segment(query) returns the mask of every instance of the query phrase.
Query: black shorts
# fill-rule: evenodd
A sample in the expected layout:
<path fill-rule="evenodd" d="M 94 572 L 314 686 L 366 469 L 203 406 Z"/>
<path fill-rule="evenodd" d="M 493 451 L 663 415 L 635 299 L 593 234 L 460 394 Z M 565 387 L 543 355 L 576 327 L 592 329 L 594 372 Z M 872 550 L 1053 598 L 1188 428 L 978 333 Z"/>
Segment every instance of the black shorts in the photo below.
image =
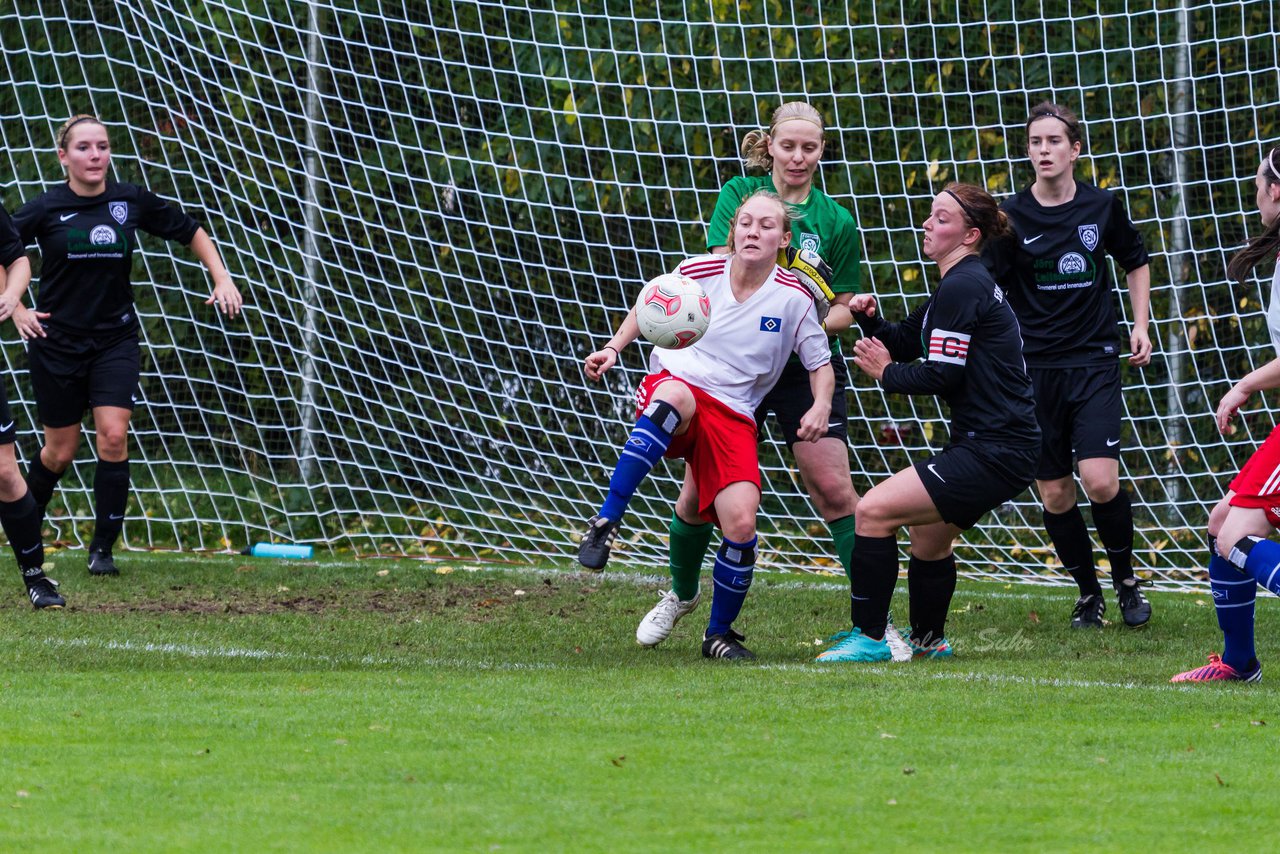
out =
<path fill-rule="evenodd" d="M 109 337 L 76 337 L 48 328 L 48 337 L 30 339 L 27 344 L 28 361 L 38 414 L 43 426 L 57 428 L 80 423 L 87 409 L 102 406 L 118 407 L 132 410 L 139 391 L 140 365 L 140 345 L 136 331 Z"/>
<path fill-rule="evenodd" d="M 1029 373 L 1033 386 L 1037 419 L 1041 430 L 1041 458 L 1036 474 L 1036 480 L 1056 480 L 1073 474 L 1073 459 L 1109 458 L 1118 460 L 1120 456 L 1122 412 L 1122 400 L 1119 364 L 1114 362 L 1105 364 L 1058 368 L 1030 368 Z"/>
<path fill-rule="evenodd" d="M 790 359 L 785 367 L 776 385 L 771 389 L 755 412 L 755 421 L 761 428 L 768 413 L 773 412 L 778 425 L 782 429 L 786 447 L 791 448 L 798 440 L 798 430 L 802 417 L 813 405 L 814 401 L 808 372 L 798 360 Z M 842 353 L 832 353 L 831 365 L 835 376 L 835 383 L 827 432 L 824 437 L 835 437 L 847 443 L 847 398 L 848 372 Z"/>
<path fill-rule="evenodd" d="M 970 443 L 949 445 L 933 457 L 917 462 L 914 466 L 943 521 L 964 529 L 972 528 L 985 514 L 1012 499 L 1028 488 L 1033 479 L 1039 449 L 1033 446 L 1021 449 L 1005 446 L 993 447 Z"/>

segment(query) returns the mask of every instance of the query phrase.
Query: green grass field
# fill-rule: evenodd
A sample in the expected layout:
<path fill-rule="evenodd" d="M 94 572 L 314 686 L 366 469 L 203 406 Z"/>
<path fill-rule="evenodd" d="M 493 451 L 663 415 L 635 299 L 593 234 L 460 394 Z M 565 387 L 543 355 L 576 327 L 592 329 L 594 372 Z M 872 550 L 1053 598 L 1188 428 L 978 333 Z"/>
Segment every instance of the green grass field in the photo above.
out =
<path fill-rule="evenodd" d="M 962 583 L 947 632 L 958 650 L 954 660 L 871 666 L 812 664 L 821 642 L 848 619 L 843 579 L 759 572 L 740 626 L 761 661 L 746 665 L 702 660 L 698 645 L 706 603 L 656 651 L 636 647 L 633 630 L 661 587 L 658 578 L 513 569 L 474 571 L 418 562 L 284 562 L 238 558 L 121 555 L 122 578 L 90 579 L 81 552 L 61 552 L 49 561 L 70 606 L 62 612 L 33 612 L 13 571 L 0 611 L 0 636 L 6 653 L 0 673 L 0 849 L 41 851 L 300 850 L 970 850 L 1134 848 L 1192 844 L 1244 850 L 1268 848 L 1279 721 L 1273 685 L 1172 687 L 1168 676 L 1202 662 L 1220 643 L 1208 596 L 1152 593 L 1155 615 L 1148 629 L 1076 633 L 1065 627 L 1074 596 L 1064 589 Z M 1259 657 L 1273 662 L 1280 612 L 1270 598 L 1258 607 Z"/>

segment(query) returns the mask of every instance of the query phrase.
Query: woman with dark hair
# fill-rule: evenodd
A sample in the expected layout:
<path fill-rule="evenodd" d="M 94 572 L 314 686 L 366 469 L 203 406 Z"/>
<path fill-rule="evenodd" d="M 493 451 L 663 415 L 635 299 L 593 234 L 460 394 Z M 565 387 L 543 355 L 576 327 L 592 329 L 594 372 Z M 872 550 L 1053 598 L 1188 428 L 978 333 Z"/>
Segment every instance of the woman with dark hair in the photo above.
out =
<path fill-rule="evenodd" d="M 1094 562 L 1092 542 L 1078 503 L 1073 458 L 1091 505 L 1093 521 L 1106 552 L 1123 622 L 1130 627 L 1145 626 L 1152 613 L 1132 569 L 1134 524 L 1130 498 L 1119 482 L 1123 403 L 1119 363 L 1120 351 L 1108 253 L 1124 269 L 1133 318 L 1128 362 L 1138 368 L 1150 363 L 1152 348 L 1148 333 L 1150 278 L 1149 257 L 1141 234 L 1134 228 L 1118 196 L 1074 177 L 1074 166 L 1082 147 L 1079 119 L 1068 108 L 1045 101 L 1032 109 L 1026 123 L 1028 155 L 1035 170 L 1035 182 L 1001 204 L 1012 225 L 1012 235 L 985 248 L 986 259 L 1018 316 L 1024 339 L 1024 355 L 1035 390 L 1036 412 L 1042 434 L 1041 458 L 1036 474 L 1045 527 L 1065 571 L 1073 577 L 1080 591 L 1070 620 L 1073 628 L 1101 628 L 1106 607 Z"/>
<path fill-rule="evenodd" d="M 27 345 L 33 390 L 45 442 L 28 469 L 27 484 L 42 513 L 79 448 L 84 412 L 92 410 L 98 460 L 94 478 L 95 527 L 89 550 L 88 571 L 94 575 L 117 575 L 112 549 L 123 527 L 130 484 L 127 435 L 140 377 L 141 350 L 130 276 L 138 230 L 189 246 L 208 270 L 214 287 L 207 301 L 231 318 L 238 315 L 243 301 L 210 237 L 197 221 L 144 188 L 109 178 L 111 147 L 106 127 L 93 115 L 77 115 L 66 121 L 57 134 L 57 151 L 68 180 L 33 198 L 16 211 L 13 218 L 24 243 L 39 245 L 42 265 L 34 314 L 18 304 L 13 314 Z"/>
<path fill-rule="evenodd" d="M 57 589 L 58 583 L 43 573 L 42 515 L 23 478 L 16 457 L 16 420 L 12 414 L 4 388 L 0 385 L 0 521 L 23 577 L 28 597 L 35 609 L 61 609 L 66 602 Z M 23 338 L 39 324 L 28 312 L 20 319 L 14 313 L 29 285 L 31 270 L 22 241 L 8 213 L 0 207 L 0 321 L 12 318 Z"/>
<path fill-rule="evenodd" d="M 1268 538 L 1280 524 L 1280 425 L 1253 454 L 1230 485 L 1224 498 L 1212 509 L 1208 522 L 1210 553 L 1208 574 L 1218 621 L 1225 642 L 1222 655 L 1211 654 L 1207 665 L 1173 676 L 1171 682 L 1260 681 L 1262 668 L 1256 657 L 1254 638 L 1255 603 L 1258 584 L 1280 595 L 1280 545 Z M 1231 258 L 1227 274 L 1242 285 L 1260 263 L 1273 260 L 1280 249 L 1280 148 L 1273 148 L 1264 158 L 1255 175 L 1256 202 L 1265 230 Z M 1249 373 L 1224 395 L 1215 411 L 1219 432 L 1227 433 L 1233 416 L 1254 392 L 1280 387 L 1280 357 Z M 1274 346 L 1280 355 L 1280 299 L 1280 264 L 1273 275 L 1269 323 Z"/>
<path fill-rule="evenodd" d="M 893 657 L 886 635 L 890 603 L 898 574 L 897 530 L 908 525 L 911 544 L 908 577 L 911 631 L 907 639 L 914 657 L 947 657 L 953 653 L 943 631 L 957 576 L 953 547 L 956 538 L 985 514 L 1021 493 L 1032 481 L 1040 440 L 1018 323 L 1001 290 L 978 257 L 984 241 L 1001 237 L 1010 228 L 1005 214 L 982 188 L 952 183 L 934 198 L 930 215 L 923 224 L 923 253 L 937 263 L 941 279 L 931 297 L 900 323 L 888 323 L 878 315 L 874 296 L 856 295 L 850 305 L 864 336 L 855 344 L 854 363 L 888 392 L 940 396 L 951 409 L 950 441 L 944 449 L 874 486 L 859 502 L 851 578 L 851 630 L 816 658 L 819 662 L 888 661 Z"/>

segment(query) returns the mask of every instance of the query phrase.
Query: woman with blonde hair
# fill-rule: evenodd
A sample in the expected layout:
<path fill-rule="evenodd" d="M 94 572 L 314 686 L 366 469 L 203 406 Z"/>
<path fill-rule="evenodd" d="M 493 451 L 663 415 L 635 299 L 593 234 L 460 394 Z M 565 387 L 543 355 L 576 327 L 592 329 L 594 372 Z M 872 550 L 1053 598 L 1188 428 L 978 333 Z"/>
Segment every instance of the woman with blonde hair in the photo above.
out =
<path fill-rule="evenodd" d="M 28 348 L 28 359 L 38 415 L 44 430 L 44 445 L 30 465 L 26 481 L 42 514 L 60 478 L 75 459 L 81 436 L 81 421 L 87 409 L 93 414 L 98 462 L 94 476 L 95 526 L 87 568 L 92 575 L 117 575 L 112 549 L 123 527 L 130 484 L 127 435 L 140 377 L 141 351 L 130 276 L 138 230 L 189 246 L 212 276 L 212 294 L 207 300 L 230 318 L 238 315 L 243 301 L 210 237 L 196 220 L 143 187 L 110 179 L 111 148 L 107 128 L 93 115 L 77 115 L 66 121 L 57 134 L 57 152 L 67 180 L 35 197 L 16 211 L 13 219 L 25 244 L 37 243 L 43 260 L 33 313 L 18 304 L 13 315 Z"/>
<path fill-rule="evenodd" d="M 741 152 L 747 171 L 761 173 L 731 178 L 720 192 L 708 226 L 707 250 L 715 254 L 727 253 L 733 214 L 744 199 L 761 190 L 773 192 L 795 211 L 788 251 L 782 261 L 812 292 L 827 334 L 835 383 L 829 422 L 816 442 L 800 441 L 800 421 L 814 404 L 807 371 L 798 358 L 791 358 L 774 388 L 763 398 L 753 417 L 761 428 L 770 412 L 795 460 L 803 483 L 818 514 L 828 525 L 836 555 L 847 573 L 853 545 L 854 518 L 858 497 L 851 481 L 846 427 L 848 372 L 837 335 L 853 323 L 847 303 L 860 284 L 860 241 L 855 218 L 814 184 L 825 147 L 825 127 L 821 113 L 808 103 L 797 101 L 784 103 L 774 111 L 768 130 L 752 130 L 742 139 Z M 673 585 L 637 628 L 637 643 L 653 647 L 669 635 L 676 621 L 696 607 L 700 575 L 712 535 L 712 526 L 699 521 L 692 486 L 687 477 L 670 524 L 669 568 Z"/>
<path fill-rule="evenodd" d="M 676 272 L 700 282 L 709 301 L 711 322 L 704 336 L 684 350 L 653 349 L 648 374 L 637 391 L 636 424 L 620 452 L 603 505 L 588 523 L 577 557 L 584 567 L 598 571 L 605 566 L 626 509 L 637 487 L 662 457 L 686 460 L 685 484 L 699 524 L 719 524 L 724 538 L 716 555 L 710 619 L 701 644 L 703 657 L 748 660 L 756 656 L 741 643 L 746 638 L 733 627 L 751 584 L 757 551 L 756 520 L 761 491 L 754 413 L 794 353 L 806 368 L 814 403 L 801 417 L 798 430 L 801 441 L 814 442 L 826 432 L 833 384 L 829 351 L 806 288 L 777 264 L 778 253 L 790 240 L 790 211 L 775 193 L 758 190 L 741 203 L 733 214 L 728 255 L 702 255 L 682 262 Z M 607 343 L 586 357 L 584 369 L 589 380 L 598 381 L 639 333 L 633 308 Z"/>

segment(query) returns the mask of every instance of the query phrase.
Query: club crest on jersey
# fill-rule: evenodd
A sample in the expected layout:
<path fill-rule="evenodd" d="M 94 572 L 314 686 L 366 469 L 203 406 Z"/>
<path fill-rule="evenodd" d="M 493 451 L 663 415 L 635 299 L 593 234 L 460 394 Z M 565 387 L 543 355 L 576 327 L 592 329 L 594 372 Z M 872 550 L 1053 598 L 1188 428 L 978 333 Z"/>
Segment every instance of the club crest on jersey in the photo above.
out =
<path fill-rule="evenodd" d="M 780 317 L 762 316 L 760 323 L 760 331 L 764 332 L 779 333 L 783 324 Z"/>
<path fill-rule="evenodd" d="M 800 251 L 807 250 L 818 253 L 820 248 L 820 237 L 814 233 L 799 233 L 799 247 Z"/>
<path fill-rule="evenodd" d="M 1065 275 L 1073 275 L 1082 273 L 1087 270 L 1087 265 L 1085 259 L 1081 254 L 1074 252 L 1069 252 L 1060 257 L 1058 264 L 1058 273 Z"/>
<path fill-rule="evenodd" d="M 127 202 L 121 201 L 109 203 L 109 213 L 114 220 L 123 226 L 128 216 L 128 207 Z"/>
<path fill-rule="evenodd" d="M 1078 233 L 1081 241 L 1088 251 L 1092 252 L 1097 247 L 1099 240 L 1099 232 L 1096 224 L 1087 224 L 1078 226 Z"/>

